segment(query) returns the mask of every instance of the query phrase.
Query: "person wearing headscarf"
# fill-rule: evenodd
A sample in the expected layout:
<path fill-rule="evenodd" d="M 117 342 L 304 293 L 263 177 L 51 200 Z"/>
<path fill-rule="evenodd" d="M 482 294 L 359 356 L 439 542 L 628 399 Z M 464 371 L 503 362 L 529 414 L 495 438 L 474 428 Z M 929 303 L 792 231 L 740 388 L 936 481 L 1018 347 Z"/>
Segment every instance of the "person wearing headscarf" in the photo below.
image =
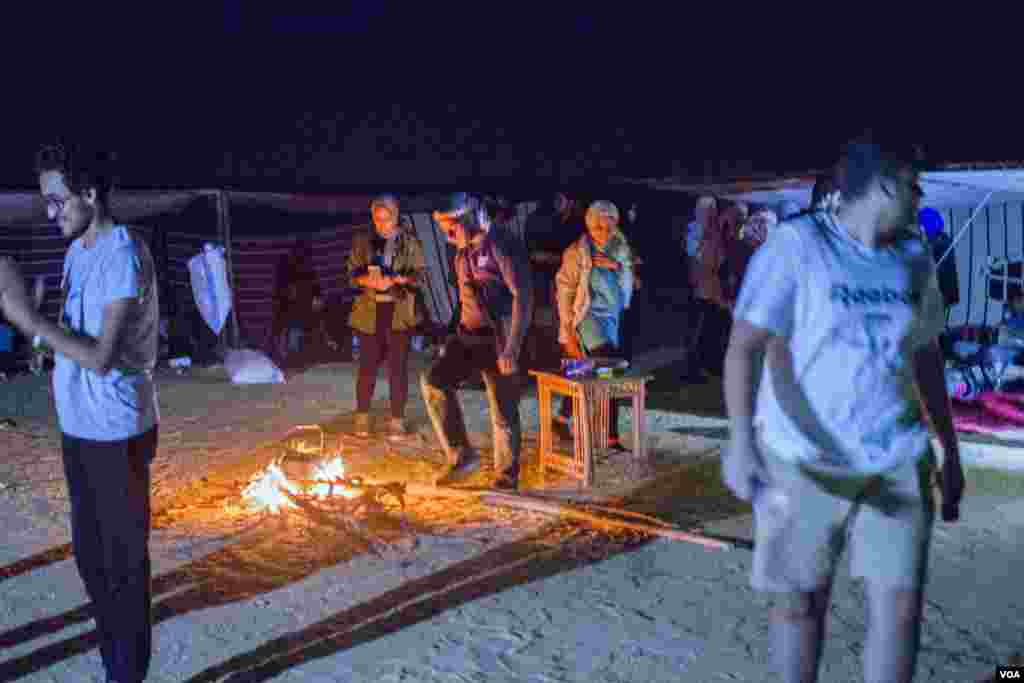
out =
<path fill-rule="evenodd" d="M 747 218 L 748 207 L 742 203 L 732 203 L 717 212 L 717 219 L 710 230 L 705 230 L 697 257 L 696 289 L 698 298 L 723 308 L 729 308 L 729 303 L 726 291 L 726 280 L 727 274 L 724 270 L 729 253 L 738 238 L 739 228 Z"/>
<path fill-rule="evenodd" d="M 730 325 L 730 254 L 734 252 L 739 236 L 739 228 L 747 218 L 749 209 L 745 203 L 734 202 L 718 209 L 715 222 L 710 222 L 703 234 L 691 279 L 695 294 L 695 301 L 691 311 L 693 319 L 692 332 L 687 342 L 688 369 L 681 380 L 686 383 L 703 382 L 703 370 L 719 374 L 724 360 L 724 350 Z"/>
<path fill-rule="evenodd" d="M 622 341 L 620 332 L 623 314 L 630 306 L 634 291 L 634 262 L 631 248 L 619 227 L 620 213 L 612 202 L 600 200 L 591 204 L 585 215 L 587 232 L 565 250 L 556 278 L 556 295 L 560 320 L 559 341 L 565 357 L 573 360 L 590 356 L 613 357 L 621 355 Z M 618 408 L 613 402 L 610 420 L 610 445 L 618 446 Z M 571 417 L 571 401 L 562 402 L 561 416 L 567 420 Z"/>
<path fill-rule="evenodd" d="M 779 221 L 778 215 L 770 209 L 760 209 L 750 216 L 743 225 L 740 234 L 740 240 L 755 249 L 762 245 L 767 239 L 771 231 L 775 228 Z"/>
<path fill-rule="evenodd" d="M 360 351 L 355 430 L 358 435 L 367 436 L 371 433 L 370 409 L 379 368 L 386 356 L 388 361 L 390 401 L 389 435 L 394 439 L 409 435 L 404 416 L 408 394 L 408 358 L 412 333 L 422 321 L 422 309 L 417 304 L 417 291 L 424 281 L 426 265 L 422 245 L 408 219 L 401 214 L 398 200 L 390 195 L 382 195 L 371 202 L 372 225 L 355 236 L 347 265 L 350 282 L 362 290 L 355 301 L 350 315 L 349 324 L 359 338 Z"/>
<path fill-rule="evenodd" d="M 717 218 L 718 204 L 716 198 L 709 196 L 704 196 L 697 200 L 694 219 L 689 225 L 686 237 L 686 256 L 693 266 L 689 271 L 696 272 L 696 261 L 704 235 L 709 226 L 717 224 Z"/>
<path fill-rule="evenodd" d="M 685 242 L 685 252 L 686 280 L 689 286 L 689 293 L 687 307 L 687 317 L 690 322 L 684 345 L 687 350 L 687 369 L 680 379 L 683 384 L 699 383 L 703 381 L 703 375 L 699 367 L 698 354 L 699 338 L 701 330 L 699 323 L 703 320 L 704 308 L 708 305 L 701 295 L 701 256 L 705 235 L 711 233 L 718 224 L 719 201 L 714 197 L 706 194 L 698 199 L 694 211 L 694 220 L 688 224 Z"/>
<path fill-rule="evenodd" d="M 728 280 L 726 288 L 726 296 L 731 308 L 739 292 L 749 262 L 754 253 L 768 238 L 772 231 L 778 224 L 778 216 L 770 209 L 760 209 L 751 215 L 743 224 L 740 230 L 738 239 L 734 244 L 729 256 L 730 262 L 728 266 Z"/>

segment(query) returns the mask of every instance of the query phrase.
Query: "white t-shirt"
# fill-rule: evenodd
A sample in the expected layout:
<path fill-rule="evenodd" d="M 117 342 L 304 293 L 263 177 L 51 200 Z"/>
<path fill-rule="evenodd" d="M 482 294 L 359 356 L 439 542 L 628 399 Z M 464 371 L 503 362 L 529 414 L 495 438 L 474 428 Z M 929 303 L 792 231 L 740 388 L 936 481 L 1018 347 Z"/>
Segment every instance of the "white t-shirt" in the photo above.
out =
<path fill-rule="evenodd" d="M 780 336 L 792 359 L 792 375 L 785 371 L 788 363 L 768 352 L 756 404 L 755 424 L 781 456 L 835 473 L 866 474 L 882 472 L 920 457 L 928 448 L 929 434 L 916 392 L 913 370 L 913 352 L 939 335 L 944 330 L 945 316 L 930 249 L 919 239 L 908 239 L 884 248 L 870 249 L 855 240 L 833 218 L 820 214 L 821 223 L 806 215 L 780 224 L 751 259 L 733 315 Z"/>
<path fill-rule="evenodd" d="M 62 432 L 75 437 L 99 441 L 117 441 L 140 435 L 155 426 L 159 419 L 153 372 L 156 364 L 159 334 L 159 312 L 157 282 L 154 263 L 147 245 L 124 226 L 116 226 L 89 248 L 85 248 L 80 237 L 72 243 L 65 257 L 62 288 L 65 293 L 62 321 L 70 330 L 98 339 L 102 333 L 104 308 L 113 301 L 128 298 L 137 300 L 136 313 L 127 320 L 120 336 L 112 371 L 102 376 L 59 354 L 55 354 L 53 385 L 58 419 Z"/>

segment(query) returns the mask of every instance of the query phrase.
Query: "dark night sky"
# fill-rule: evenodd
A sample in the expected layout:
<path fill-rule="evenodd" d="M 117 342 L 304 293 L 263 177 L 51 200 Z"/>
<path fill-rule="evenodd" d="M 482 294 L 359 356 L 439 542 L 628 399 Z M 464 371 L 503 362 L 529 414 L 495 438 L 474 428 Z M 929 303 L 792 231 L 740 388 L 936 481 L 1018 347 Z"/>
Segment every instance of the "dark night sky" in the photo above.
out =
<path fill-rule="evenodd" d="M 32 149 L 54 135 L 86 135 L 118 151 L 124 163 L 124 186 L 230 186 L 257 189 L 329 189 L 390 184 L 430 186 L 600 180 L 612 175 L 655 176 L 729 168 L 780 172 L 819 167 L 832 161 L 840 143 L 863 126 L 895 123 L 925 143 L 933 156 L 949 160 L 1024 158 L 1007 87 L 985 100 L 979 74 L 946 70 L 934 56 L 922 61 L 912 45 L 887 54 L 831 35 L 816 43 L 814 33 L 796 25 L 769 28 L 749 11 L 744 19 L 629 12 L 620 4 L 604 10 L 553 4 L 542 13 L 518 13 L 491 2 L 443 14 L 429 3 L 333 2 L 243 3 L 237 0 L 194 11 L 145 7 L 112 19 L 85 14 L 51 31 L 55 42 L 73 52 L 16 47 L 7 60 L 27 64 L 7 76 L 5 118 L 9 133 L 0 170 L 0 185 L 30 188 Z M 876 30 L 869 38 L 882 45 L 887 38 Z"/>

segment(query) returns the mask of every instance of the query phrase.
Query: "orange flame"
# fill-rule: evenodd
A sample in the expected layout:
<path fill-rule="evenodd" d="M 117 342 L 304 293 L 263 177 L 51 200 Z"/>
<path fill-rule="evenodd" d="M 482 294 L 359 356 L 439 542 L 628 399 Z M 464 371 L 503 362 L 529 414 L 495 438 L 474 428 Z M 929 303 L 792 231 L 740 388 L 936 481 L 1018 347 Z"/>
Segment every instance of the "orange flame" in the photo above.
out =
<path fill-rule="evenodd" d="M 262 471 L 255 474 L 242 493 L 243 498 L 258 507 L 277 513 L 284 509 L 297 509 L 296 505 L 284 492 L 296 495 L 309 495 L 321 500 L 336 495 L 346 498 L 354 498 L 359 495 L 358 491 L 337 482 L 345 477 L 344 462 L 340 455 L 331 460 L 318 465 L 314 477 L 315 483 L 305 490 L 287 477 L 277 463 L 272 463 Z"/>

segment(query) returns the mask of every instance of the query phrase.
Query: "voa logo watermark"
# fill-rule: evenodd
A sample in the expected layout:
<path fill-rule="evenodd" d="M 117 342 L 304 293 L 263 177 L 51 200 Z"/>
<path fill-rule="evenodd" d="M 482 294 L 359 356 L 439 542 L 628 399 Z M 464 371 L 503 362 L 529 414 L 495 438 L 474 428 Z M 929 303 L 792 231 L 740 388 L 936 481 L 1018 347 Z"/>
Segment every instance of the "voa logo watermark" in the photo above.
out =
<path fill-rule="evenodd" d="M 999 667 L 997 670 L 997 676 L 995 680 L 1024 681 L 1024 667 Z"/>

